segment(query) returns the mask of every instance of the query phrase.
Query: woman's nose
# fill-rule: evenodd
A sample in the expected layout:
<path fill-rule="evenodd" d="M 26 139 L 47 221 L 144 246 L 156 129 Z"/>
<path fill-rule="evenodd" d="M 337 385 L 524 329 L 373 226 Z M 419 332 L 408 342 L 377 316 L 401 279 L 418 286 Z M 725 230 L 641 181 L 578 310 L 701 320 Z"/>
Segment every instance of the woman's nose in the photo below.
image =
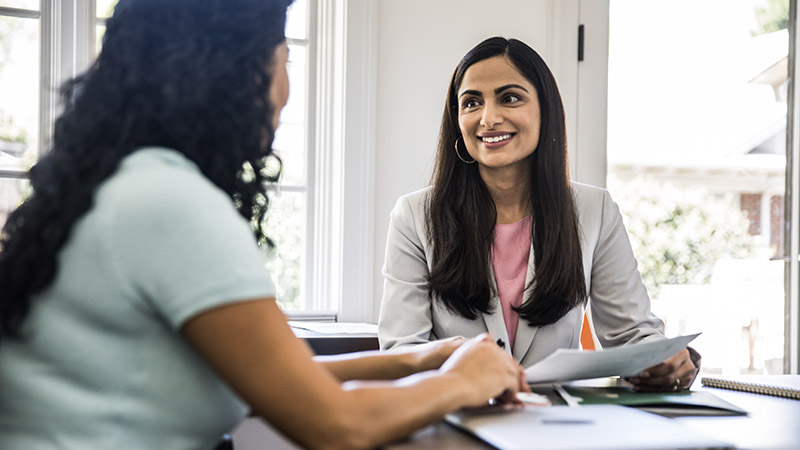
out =
<path fill-rule="evenodd" d="M 481 117 L 480 125 L 487 129 L 491 129 L 503 122 L 503 117 L 500 108 L 496 105 L 490 102 L 487 102 L 483 109 L 483 113 Z"/>

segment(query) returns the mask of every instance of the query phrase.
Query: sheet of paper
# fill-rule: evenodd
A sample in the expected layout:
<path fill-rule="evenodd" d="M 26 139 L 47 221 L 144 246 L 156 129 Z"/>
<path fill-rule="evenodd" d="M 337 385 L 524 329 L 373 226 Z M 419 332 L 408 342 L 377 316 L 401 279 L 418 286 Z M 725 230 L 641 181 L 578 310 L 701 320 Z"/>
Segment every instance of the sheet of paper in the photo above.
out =
<path fill-rule="evenodd" d="M 377 335 L 377 324 L 349 322 L 322 322 L 300 321 L 287 321 L 291 327 L 322 334 L 356 334 Z"/>
<path fill-rule="evenodd" d="M 678 353 L 700 334 L 699 333 L 667 339 L 662 339 L 611 348 L 599 351 L 585 351 L 574 349 L 559 349 L 545 358 L 526 369 L 526 378 L 529 383 L 541 383 L 566 381 L 615 376 L 623 377 L 636 375 L 643 370 L 664 361 Z"/>

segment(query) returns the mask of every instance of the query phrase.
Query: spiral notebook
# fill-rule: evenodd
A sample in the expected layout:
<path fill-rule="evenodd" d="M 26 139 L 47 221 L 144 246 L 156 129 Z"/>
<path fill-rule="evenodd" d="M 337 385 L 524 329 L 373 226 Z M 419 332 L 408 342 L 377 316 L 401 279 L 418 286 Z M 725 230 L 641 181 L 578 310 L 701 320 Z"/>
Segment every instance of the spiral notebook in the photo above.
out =
<path fill-rule="evenodd" d="M 727 389 L 781 397 L 800 400 L 800 376 L 794 375 L 773 375 L 771 376 L 744 376 L 732 378 L 706 377 L 701 378 L 702 386 Z"/>

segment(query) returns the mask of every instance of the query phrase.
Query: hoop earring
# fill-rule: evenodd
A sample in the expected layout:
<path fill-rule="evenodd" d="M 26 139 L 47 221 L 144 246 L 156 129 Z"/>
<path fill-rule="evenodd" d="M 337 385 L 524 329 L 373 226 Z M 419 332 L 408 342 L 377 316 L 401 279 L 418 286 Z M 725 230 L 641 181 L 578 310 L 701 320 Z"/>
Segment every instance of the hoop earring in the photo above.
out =
<path fill-rule="evenodd" d="M 476 162 L 475 159 L 467 160 L 462 157 L 460 153 L 460 150 L 458 144 L 459 139 L 462 140 L 462 144 L 463 142 L 463 136 L 459 136 L 456 140 L 454 146 L 456 153 L 457 157 L 463 162 L 467 164 L 472 164 Z"/>

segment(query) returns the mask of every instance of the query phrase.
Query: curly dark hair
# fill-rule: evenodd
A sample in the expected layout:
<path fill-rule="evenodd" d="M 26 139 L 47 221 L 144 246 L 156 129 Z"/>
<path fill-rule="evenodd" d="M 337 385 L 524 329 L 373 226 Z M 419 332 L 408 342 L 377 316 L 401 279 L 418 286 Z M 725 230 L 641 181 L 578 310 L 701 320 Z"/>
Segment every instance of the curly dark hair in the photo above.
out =
<path fill-rule="evenodd" d="M 492 287 L 489 268 L 490 254 L 497 214 L 494 202 L 478 171 L 477 164 L 466 164 L 459 159 L 453 145 L 461 135 L 458 123 L 458 107 L 457 92 L 468 68 L 480 61 L 502 55 L 535 87 L 541 111 L 541 130 L 536 150 L 528 158 L 531 184 L 530 203 L 533 220 L 531 239 L 536 269 L 530 294 L 516 310 L 532 327 L 554 323 L 576 306 L 585 303 L 588 297 L 584 273 L 577 214 L 569 179 L 565 118 L 561 97 L 554 77 L 538 53 L 520 40 L 493 37 L 485 40 L 469 51 L 458 64 L 451 78 L 441 124 L 437 153 L 432 179 L 433 186 L 426 207 L 427 231 L 433 247 L 431 270 L 428 278 L 430 295 L 454 313 L 471 320 L 492 310 Z"/>
<path fill-rule="evenodd" d="M 269 170 L 267 160 L 272 154 L 274 108 L 269 100 L 270 68 L 275 48 L 285 41 L 286 11 L 292 0 L 120 0 L 107 24 L 101 53 L 85 73 L 65 84 L 61 91 L 65 109 L 55 124 L 52 147 L 30 171 L 32 194 L 10 215 L 0 235 L 0 338 L 20 337 L 20 328 L 29 310 L 32 296 L 52 282 L 58 269 L 57 256 L 78 219 L 91 208 L 97 187 L 115 172 L 121 160 L 141 146 L 159 146 L 175 149 L 194 162 L 208 179 L 229 195 L 239 213 L 251 223 L 257 242 L 272 245 L 263 228 L 268 202 L 264 184 L 277 181 L 281 168 Z"/>

